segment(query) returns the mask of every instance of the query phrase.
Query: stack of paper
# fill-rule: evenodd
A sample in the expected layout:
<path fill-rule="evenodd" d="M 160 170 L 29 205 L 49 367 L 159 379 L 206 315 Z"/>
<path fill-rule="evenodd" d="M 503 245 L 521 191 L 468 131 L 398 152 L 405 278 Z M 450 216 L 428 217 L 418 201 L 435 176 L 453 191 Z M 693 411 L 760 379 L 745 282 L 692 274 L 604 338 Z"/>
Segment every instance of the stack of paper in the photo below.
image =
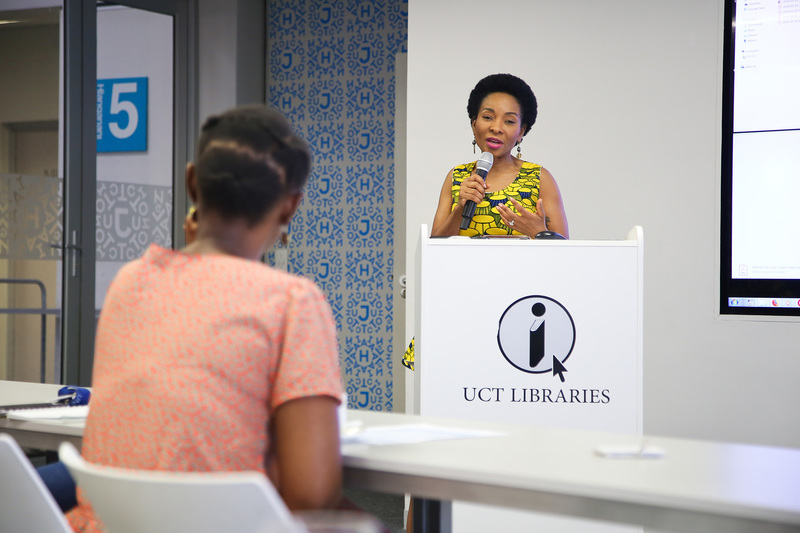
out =
<path fill-rule="evenodd" d="M 9 409 L 6 414 L 8 419 L 25 420 L 29 421 L 38 420 L 46 421 L 49 420 L 67 420 L 84 419 L 88 416 L 89 408 L 88 404 L 80 406 L 61 406 L 34 408 L 14 409 Z"/>

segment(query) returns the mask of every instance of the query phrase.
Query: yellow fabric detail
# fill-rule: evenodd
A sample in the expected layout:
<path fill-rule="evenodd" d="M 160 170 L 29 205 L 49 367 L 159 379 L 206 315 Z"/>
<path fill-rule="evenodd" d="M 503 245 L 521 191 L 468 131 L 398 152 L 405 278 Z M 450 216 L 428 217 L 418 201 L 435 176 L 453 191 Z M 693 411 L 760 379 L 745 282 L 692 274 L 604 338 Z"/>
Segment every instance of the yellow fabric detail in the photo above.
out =
<path fill-rule="evenodd" d="M 402 364 L 411 370 L 414 370 L 414 344 L 415 342 L 413 337 L 402 358 Z"/>
<path fill-rule="evenodd" d="M 493 192 L 486 196 L 483 201 L 476 206 L 475 214 L 468 229 L 460 231 L 460 235 L 464 236 L 487 235 L 505 235 L 520 234 L 504 224 L 495 206 L 501 203 L 513 207 L 508 198 L 512 198 L 524 205 L 525 209 L 531 212 L 536 212 L 536 206 L 539 196 L 541 166 L 524 161 L 522 167 L 514 181 L 505 188 L 499 191 Z M 461 183 L 466 178 L 474 171 L 476 163 L 474 162 L 458 166 L 453 171 L 453 185 L 451 191 L 453 202 L 451 209 L 455 209 L 458 203 Z"/>

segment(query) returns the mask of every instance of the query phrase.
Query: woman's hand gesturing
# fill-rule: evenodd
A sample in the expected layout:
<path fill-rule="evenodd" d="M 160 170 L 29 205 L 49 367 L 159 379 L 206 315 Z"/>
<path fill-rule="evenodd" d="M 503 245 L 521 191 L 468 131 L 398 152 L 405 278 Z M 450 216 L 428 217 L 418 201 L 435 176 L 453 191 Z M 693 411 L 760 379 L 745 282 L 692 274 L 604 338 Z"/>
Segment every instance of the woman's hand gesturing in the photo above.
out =
<path fill-rule="evenodd" d="M 516 210 L 516 212 L 504 204 L 498 204 L 497 209 L 504 223 L 517 232 L 533 237 L 539 232 L 547 230 L 545 214 L 543 206 L 543 202 L 541 198 L 537 201 L 536 213 L 533 213 L 525 209 L 522 204 L 513 198 L 508 198 Z"/>

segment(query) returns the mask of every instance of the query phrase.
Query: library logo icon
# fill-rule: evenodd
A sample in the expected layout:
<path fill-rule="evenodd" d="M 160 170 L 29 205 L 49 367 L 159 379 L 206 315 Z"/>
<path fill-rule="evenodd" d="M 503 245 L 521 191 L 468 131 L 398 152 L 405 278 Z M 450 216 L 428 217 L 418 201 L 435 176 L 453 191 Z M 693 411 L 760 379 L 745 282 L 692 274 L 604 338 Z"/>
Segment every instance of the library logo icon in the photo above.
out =
<path fill-rule="evenodd" d="M 500 351 L 508 362 L 517 369 L 526 373 L 541 374 L 550 373 L 554 376 L 558 375 L 561 381 L 565 381 L 564 374 L 567 370 L 564 364 L 569 357 L 574 347 L 576 334 L 575 324 L 569 312 L 559 301 L 546 296 L 536 295 L 521 298 L 511 304 L 503 313 L 499 321 L 497 338 Z"/>

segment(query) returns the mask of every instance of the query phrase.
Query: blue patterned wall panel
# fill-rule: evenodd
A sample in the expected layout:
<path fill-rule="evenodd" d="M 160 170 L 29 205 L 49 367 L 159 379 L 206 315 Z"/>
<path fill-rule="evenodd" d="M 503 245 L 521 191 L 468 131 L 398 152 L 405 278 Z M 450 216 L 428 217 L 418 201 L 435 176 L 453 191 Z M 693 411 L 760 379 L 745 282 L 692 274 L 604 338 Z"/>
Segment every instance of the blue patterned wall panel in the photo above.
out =
<path fill-rule="evenodd" d="M 310 83 L 310 91 L 314 96 L 309 99 L 309 119 L 315 122 L 332 121 L 339 120 L 344 112 L 346 99 L 344 89 L 344 83 L 340 80 L 323 80 Z"/>
<path fill-rule="evenodd" d="M 406 51 L 408 1 L 388 0 L 268 0 L 268 102 L 283 111 L 311 147 L 315 164 L 301 205 L 290 227 L 290 241 L 282 252 L 288 253 L 288 270 L 312 278 L 327 295 L 337 324 L 344 377 L 351 407 L 375 410 L 393 410 L 392 372 L 392 355 L 394 210 L 394 168 L 395 54 Z M 267 260 L 276 263 L 276 250 L 269 252 Z"/>
<path fill-rule="evenodd" d="M 352 118 L 356 117 L 365 118 L 380 118 L 385 117 L 388 113 L 387 92 L 385 80 L 375 76 L 371 76 L 366 78 L 347 82 L 347 118 Z"/>
<path fill-rule="evenodd" d="M 305 84 L 293 82 L 275 84 L 272 90 L 273 91 L 272 104 L 279 109 L 294 123 L 302 123 L 307 120 L 306 113 L 306 109 L 310 107 L 306 103 L 306 91 Z"/>
<path fill-rule="evenodd" d="M 346 72 L 344 62 L 344 57 L 343 48 L 345 45 L 345 39 L 340 37 L 326 37 L 318 39 L 313 39 L 309 42 L 308 53 L 308 77 L 311 79 L 328 79 L 332 78 L 343 77 Z"/>
<path fill-rule="evenodd" d="M 269 56 L 270 66 L 269 73 L 272 79 L 276 81 L 295 81 L 304 78 L 304 74 L 306 70 L 306 49 L 303 42 L 297 39 L 288 39 L 274 43 Z"/>
<path fill-rule="evenodd" d="M 269 0 L 268 5 L 269 17 L 267 23 L 267 28 L 269 39 L 273 42 L 288 38 L 297 38 L 306 36 L 307 17 L 308 13 L 305 1 L 291 0 Z M 323 4 L 327 4 L 330 2 L 311 2 L 312 6 Z"/>
<path fill-rule="evenodd" d="M 332 207 L 340 205 L 345 198 L 346 179 L 340 167 L 336 165 L 319 163 L 315 163 L 313 172 L 305 191 L 305 197 L 310 204 L 319 207 Z"/>
<path fill-rule="evenodd" d="M 352 120 L 351 126 L 348 130 L 346 144 L 346 153 L 350 161 L 358 162 L 371 161 L 378 161 L 385 160 L 386 148 L 388 141 L 388 128 L 385 122 L 378 119 L 366 118 L 358 118 Z"/>
<path fill-rule="evenodd" d="M 312 34 L 318 36 L 341 35 L 344 30 L 345 18 L 344 1 L 337 1 L 335 2 L 311 2 L 309 9 L 309 29 Z"/>
<path fill-rule="evenodd" d="M 346 168 L 347 179 L 346 186 L 346 204 L 351 205 L 391 205 L 393 188 L 389 186 L 394 181 L 394 172 L 388 171 L 385 165 L 370 163 L 367 164 L 349 165 Z"/>
<path fill-rule="evenodd" d="M 317 122 L 310 121 L 305 128 L 301 128 L 295 123 L 296 129 L 304 129 L 306 138 L 311 146 L 315 165 L 325 163 L 343 163 L 345 160 L 345 152 L 341 149 L 345 141 L 345 123 L 333 121 Z"/>

